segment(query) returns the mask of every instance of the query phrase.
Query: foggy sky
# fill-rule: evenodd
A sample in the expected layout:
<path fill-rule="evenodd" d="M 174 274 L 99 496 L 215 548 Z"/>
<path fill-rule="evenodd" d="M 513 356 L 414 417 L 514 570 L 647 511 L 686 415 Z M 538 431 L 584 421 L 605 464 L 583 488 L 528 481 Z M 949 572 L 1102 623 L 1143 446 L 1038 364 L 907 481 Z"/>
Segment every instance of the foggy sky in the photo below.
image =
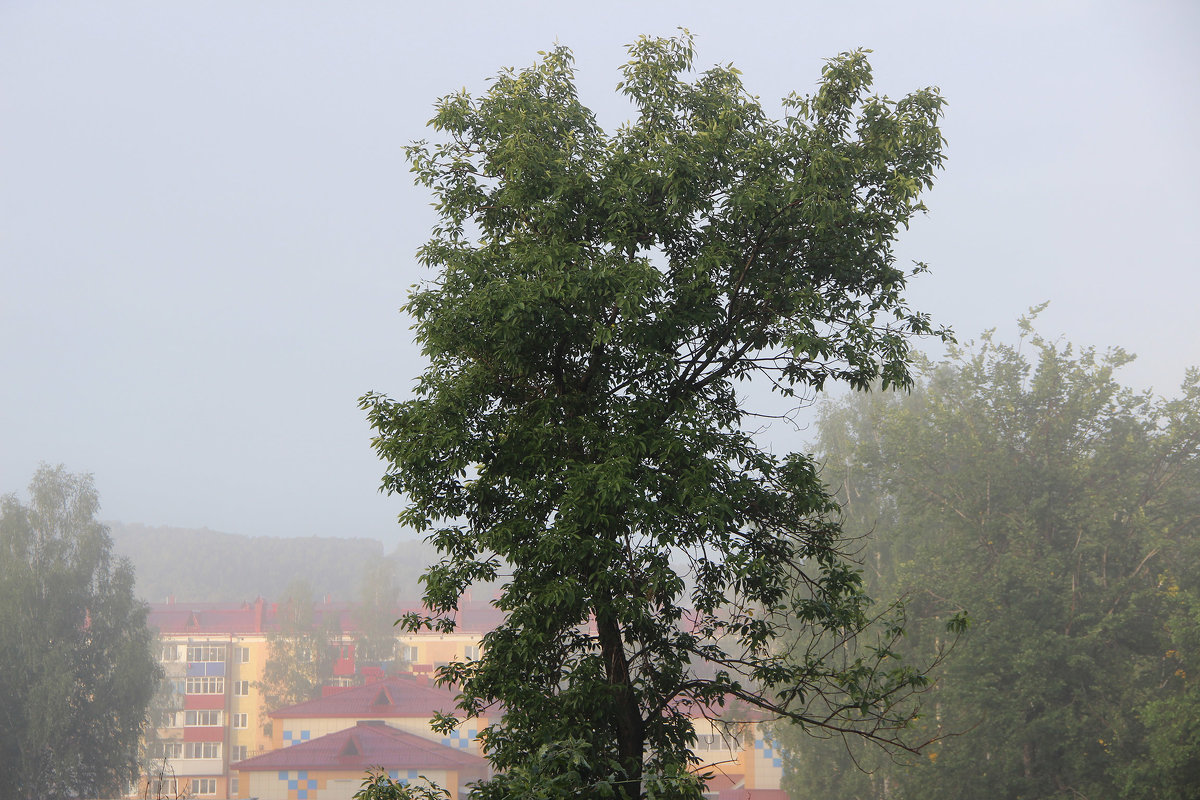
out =
<path fill-rule="evenodd" d="M 267 535 L 353 535 L 395 540 L 400 501 L 377 494 L 380 472 L 356 398 L 370 389 L 406 396 L 422 366 L 401 307 L 409 286 L 425 278 L 412 257 L 434 221 L 426 192 L 412 185 L 402 147 L 424 136 L 435 98 L 464 86 L 478 93 L 501 67 L 528 65 L 557 41 L 574 49 L 581 96 L 608 128 L 628 117 L 629 107 L 613 92 L 627 44 L 641 34 L 670 35 L 684 25 L 696 36 L 698 66 L 733 62 L 770 110 L 785 93 L 814 89 L 823 60 L 852 47 L 871 47 L 878 91 L 893 96 L 937 84 L 948 98 L 948 165 L 927 201 L 931 212 L 902 237 L 899 256 L 929 262 L 933 271 L 910 285 L 912 302 L 967 339 L 992 326 L 1009 337 L 1026 308 L 1049 299 L 1039 329 L 1101 348 L 1117 344 L 1140 355 L 1124 380 L 1171 394 L 1190 365 L 1200 365 L 1198 224 L 1200 211 L 1200 6 L 1193 2 L 839 3 L 604 3 L 587 10 L 575 3 L 223 2 L 42 3 L 2 0 L 0 21 L 0 493 L 22 490 L 41 461 L 95 474 L 106 519 Z M 800 446 L 804 435 L 778 430 L 780 447 Z"/>

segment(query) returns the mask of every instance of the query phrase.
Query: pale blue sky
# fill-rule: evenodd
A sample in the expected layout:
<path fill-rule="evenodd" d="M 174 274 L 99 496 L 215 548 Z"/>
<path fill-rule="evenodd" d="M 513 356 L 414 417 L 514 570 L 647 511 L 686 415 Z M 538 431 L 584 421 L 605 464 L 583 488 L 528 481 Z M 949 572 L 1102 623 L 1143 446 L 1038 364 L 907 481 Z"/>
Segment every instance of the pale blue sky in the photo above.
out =
<path fill-rule="evenodd" d="M 928 201 L 931 210 L 901 242 L 900 257 L 928 261 L 934 270 L 912 286 L 913 303 L 968 338 L 991 326 L 1009 334 L 1026 307 L 1049 299 L 1042 330 L 1096 346 L 1120 345 L 1140 355 L 1125 379 L 1169 393 L 1200 356 L 1197 301 L 1200 290 L 1200 6 L 1193 2 L 817 3 L 570 3 L 230 2 L 133 2 L 47 3 L 2 0 L 0 18 L 0 492 L 22 489 L 40 460 L 95 473 L 106 519 L 271 535 L 359 535 L 394 540 L 399 502 L 376 494 L 381 468 L 368 447 L 369 431 L 354 401 L 369 388 L 404 395 L 422 367 L 399 307 L 409 285 L 422 278 L 412 258 L 432 222 L 427 196 L 411 182 L 401 147 L 423 136 L 434 98 L 464 86 L 478 91 L 501 66 L 524 66 L 557 40 L 575 50 L 582 96 L 608 125 L 622 121 L 627 109 L 613 92 L 625 45 L 641 34 L 669 35 L 681 25 L 695 33 L 699 65 L 734 62 L 763 101 L 814 88 L 823 59 L 853 47 L 872 47 L 878 89 L 892 96 L 933 83 L 948 96 L 949 165 Z M 796 438 L 778 430 L 781 447 Z"/>

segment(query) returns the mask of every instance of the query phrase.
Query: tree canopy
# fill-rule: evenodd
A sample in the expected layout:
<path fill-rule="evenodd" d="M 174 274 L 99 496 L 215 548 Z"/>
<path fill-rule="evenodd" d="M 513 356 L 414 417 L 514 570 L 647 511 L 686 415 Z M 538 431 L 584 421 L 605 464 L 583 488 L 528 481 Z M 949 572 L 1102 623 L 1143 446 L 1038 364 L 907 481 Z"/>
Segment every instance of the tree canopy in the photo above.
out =
<path fill-rule="evenodd" d="M 784 98 L 782 119 L 771 119 L 731 65 L 694 73 L 692 40 L 686 36 L 633 43 L 618 88 L 637 110 L 634 119 L 609 134 L 577 97 L 570 51 L 556 46 L 529 69 L 502 71 L 479 98 L 463 91 L 441 99 L 431 124 L 440 138 L 407 150 L 418 181 L 433 192 L 440 222 L 418 256 L 434 277 L 413 291 L 406 306 L 428 364 L 410 400 L 365 395 L 376 449 L 389 465 L 383 487 L 408 498 L 401 522 L 429 535 L 444 556 L 424 577 L 426 604 L 450 618 L 463 591 L 476 580 L 499 580 L 504 623 L 485 637 L 482 659 L 442 670 L 461 690 L 463 715 L 502 702 L 504 719 L 480 734 L 489 759 L 504 772 L 483 793 L 517 793 L 532 773 L 569 775 L 594 796 L 695 795 L 700 783 L 691 775 L 692 715 L 736 701 L 812 725 L 851 730 L 891 743 L 911 712 L 899 700 L 922 683 L 921 676 L 870 647 L 837 661 L 802 646 L 782 655 L 780 637 L 839 630 L 848 643 L 865 625 L 865 599 L 811 458 L 769 453 L 750 432 L 755 413 L 737 387 L 753 378 L 787 396 L 821 389 L 826 383 L 908 385 L 911 338 L 943 333 L 905 303 L 909 271 L 894 264 L 893 239 L 923 207 L 919 198 L 942 163 L 941 97 L 930 89 L 892 100 L 870 94 L 871 71 L 863 51 L 828 60 L 815 94 Z M 452 624 L 452 620 L 409 618 L 409 625 Z"/>
<path fill-rule="evenodd" d="M 133 573 L 127 561 L 113 559 L 107 529 L 95 519 L 100 502 L 90 476 L 69 474 L 61 467 L 42 466 L 30 481 L 28 506 L 11 494 L 0 500 L 0 690 L 0 798 L 111 797 L 122 795 L 135 781 L 139 739 L 146 723 L 146 710 L 162 676 L 151 649 L 153 638 L 146 624 L 147 608 L 133 596 Z"/>
<path fill-rule="evenodd" d="M 920 722 L 930 734 L 953 733 L 915 765 L 880 761 L 853 743 L 799 744 L 791 787 L 797 795 L 842 798 L 1186 798 L 1200 786 L 1200 692 L 1197 638 L 1200 616 L 1200 373 L 1190 373 L 1178 398 L 1164 399 L 1128 390 L 1113 376 L 1130 357 L 1118 349 L 1103 354 L 1038 337 L 1027 320 L 1021 345 L 1005 345 L 986 335 L 976 347 L 952 350 L 947 361 L 931 369 L 910 395 L 860 395 L 828 408 L 819 426 L 826 473 L 839 487 L 847 531 L 874 533 L 865 551 L 873 591 L 884 600 L 908 596 L 911 618 L 904 653 L 933 649 L 944 617 L 965 608 L 973 620 L 972 631 L 947 663 L 931 698 L 934 711 Z M 879 767 L 871 776 L 857 772 L 857 766 Z"/>
<path fill-rule="evenodd" d="M 319 624 L 315 618 L 313 590 L 306 580 L 293 580 L 285 591 L 279 609 L 279 630 L 267 635 L 268 649 L 261 680 L 254 685 L 262 692 L 262 716 L 264 730 L 270 730 L 271 721 L 267 713 L 319 697 L 323 686 L 332 676 L 335 658 L 333 639 L 339 632 L 332 623 Z"/>

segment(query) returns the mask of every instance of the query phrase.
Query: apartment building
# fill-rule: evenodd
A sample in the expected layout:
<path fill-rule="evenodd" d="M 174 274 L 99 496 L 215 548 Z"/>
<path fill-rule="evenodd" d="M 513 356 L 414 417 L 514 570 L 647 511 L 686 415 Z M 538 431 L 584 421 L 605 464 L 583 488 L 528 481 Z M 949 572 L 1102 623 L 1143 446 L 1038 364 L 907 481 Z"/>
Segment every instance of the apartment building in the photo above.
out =
<path fill-rule="evenodd" d="M 222 798 L 239 796 L 238 775 L 229 766 L 272 749 L 270 718 L 258 685 L 267 662 L 270 636 L 280 630 L 280 605 L 259 598 L 252 602 L 223 604 L 168 601 L 151 605 L 148 624 L 159 632 L 160 662 L 168 680 L 153 709 L 156 726 L 146 743 L 143 776 L 137 788 L 137 797 L 167 797 Z M 499 614 L 488 604 L 466 602 L 459 616 L 459 627 L 454 633 L 397 633 L 400 660 L 415 674 L 429 675 L 441 664 L 478 657 L 481 635 L 499 622 Z M 384 677 L 379 666 L 360 663 L 355 656 L 356 619 L 353 604 L 324 599 L 313 606 L 313 628 L 331 632 L 330 646 L 338 649 L 329 685 L 345 687 Z"/>

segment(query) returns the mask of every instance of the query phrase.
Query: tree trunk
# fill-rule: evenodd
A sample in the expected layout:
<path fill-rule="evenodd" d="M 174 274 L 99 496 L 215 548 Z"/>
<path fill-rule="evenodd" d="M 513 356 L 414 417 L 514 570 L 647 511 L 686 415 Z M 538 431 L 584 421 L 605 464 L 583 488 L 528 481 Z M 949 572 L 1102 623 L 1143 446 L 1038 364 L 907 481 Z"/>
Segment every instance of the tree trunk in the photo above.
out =
<path fill-rule="evenodd" d="M 598 636 L 608 682 L 613 688 L 618 755 L 627 783 L 620 788 L 620 796 L 629 800 L 640 800 L 645 729 L 631 681 L 619 624 L 607 608 L 598 608 L 596 616 Z"/>

